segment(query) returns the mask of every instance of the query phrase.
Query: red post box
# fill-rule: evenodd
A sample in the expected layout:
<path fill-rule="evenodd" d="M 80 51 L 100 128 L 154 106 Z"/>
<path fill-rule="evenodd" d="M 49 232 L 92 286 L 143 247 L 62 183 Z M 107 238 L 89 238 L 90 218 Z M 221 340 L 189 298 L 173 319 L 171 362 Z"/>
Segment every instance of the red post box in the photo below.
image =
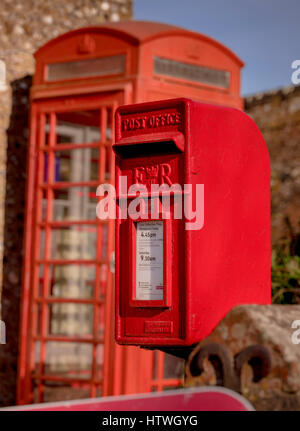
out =
<path fill-rule="evenodd" d="M 232 307 L 241 304 L 265 304 L 270 302 L 270 177 L 268 152 L 263 137 L 254 122 L 244 113 L 236 109 L 204 104 L 187 99 L 175 99 L 163 101 L 125 106 L 116 109 L 116 140 L 114 147 L 116 158 L 116 189 L 117 211 L 116 234 L 116 340 L 122 344 L 132 344 L 165 349 L 191 346 L 207 336 Z"/>

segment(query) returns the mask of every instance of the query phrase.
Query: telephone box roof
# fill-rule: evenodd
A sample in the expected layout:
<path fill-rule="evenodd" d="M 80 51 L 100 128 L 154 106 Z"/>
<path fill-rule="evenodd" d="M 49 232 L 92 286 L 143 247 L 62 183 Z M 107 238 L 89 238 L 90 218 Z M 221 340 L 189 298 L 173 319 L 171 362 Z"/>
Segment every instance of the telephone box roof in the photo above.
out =
<path fill-rule="evenodd" d="M 35 56 L 37 56 L 49 47 L 74 34 L 74 35 L 87 32 L 109 34 L 126 40 L 133 45 L 139 45 L 155 39 L 171 36 L 186 36 L 191 38 L 204 40 L 220 48 L 236 61 L 241 67 L 245 64 L 242 61 L 237 55 L 224 45 L 212 38 L 200 33 L 187 30 L 183 28 L 168 24 L 156 22 L 146 21 L 127 20 L 116 22 L 104 23 L 98 26 L 86 27 L 71 31 L 63 34 L 51 40 L 41 47 L 35 52 Z"/>

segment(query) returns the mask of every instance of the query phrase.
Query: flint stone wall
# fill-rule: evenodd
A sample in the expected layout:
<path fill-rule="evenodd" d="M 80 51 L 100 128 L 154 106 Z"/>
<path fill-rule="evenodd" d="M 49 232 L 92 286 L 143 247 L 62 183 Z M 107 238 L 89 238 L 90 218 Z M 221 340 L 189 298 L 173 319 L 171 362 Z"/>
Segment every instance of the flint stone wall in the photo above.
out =
<path fill-rule="evenodd" d="M 300 233 L 300 207 L 299 203 L 300 197 L 300 86 L 291 86 L 277 90 L 258 94 L 245 98 L 245 110 L 254 120 L 263 134 L 269 150 L 271 165 L 271 207 L 272 239 L 273 244 L 284 238 L 289 238 L 292 236 Z"/>

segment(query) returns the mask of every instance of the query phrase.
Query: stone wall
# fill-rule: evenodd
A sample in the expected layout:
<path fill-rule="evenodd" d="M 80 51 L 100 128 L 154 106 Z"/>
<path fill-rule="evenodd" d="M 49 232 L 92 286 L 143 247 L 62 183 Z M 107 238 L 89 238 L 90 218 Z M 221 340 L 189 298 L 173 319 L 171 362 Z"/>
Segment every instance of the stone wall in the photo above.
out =
<path fill-rule="evenodd" d="M 185 386 L 196 386 L 217 385 L 226 387 L 240 393 L 251 402 L 256 410 L 300 410 L 300 354 L 299 323 L 300 305 L 242 305 L 232 309 L 207 338 L 201 341 L 191 354 L 187 363 Z"/>
<path fill-rule="evenodd" d="M 287 238 L 300 232 L 300 207 L 299 203 L 300 199 L 300 86 L 297 87 L 291 86 L 279 90 L 255 95 L 245 99 L 245 110 L 254 120 L 263 134 L 268 146 L 271 162 L 271 195 L 272 231 L 272 243 L 276 243 L 283 238 Z"/>
<path fill-rule="evenodd" d="M 26 159 L 28 134 L 29 92 L 34 71 L 34 62 L 33 53 L 49 40 L 61 34 L 74 29 L 99 24 L 106 21 L 115 21 L 132 18 L 132 0 L 14 0 L 2 0 L 0 11 L 0 172 L 0 296 L 2 287 L 2 310 L 1 317 L 6 325 L 7 345 L 0 345 L 0 405 L 11 405 L 15 403 L 20 301 L 23 233 L 24 225 L 24 208 L 26 173 Z M 3 69 L 5 64 L 6 76 Z"/>

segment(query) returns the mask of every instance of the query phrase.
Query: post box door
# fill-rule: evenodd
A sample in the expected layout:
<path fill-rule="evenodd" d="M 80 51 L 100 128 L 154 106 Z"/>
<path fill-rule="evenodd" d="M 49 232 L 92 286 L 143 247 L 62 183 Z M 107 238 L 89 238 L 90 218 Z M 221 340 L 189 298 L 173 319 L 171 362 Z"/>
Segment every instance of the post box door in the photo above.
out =
<path fill-rule="evenodd" d="M 138 208 L 137 214 L 129 214 L 127 219 L 121 222 L 117 231 L 118 239 L 120 246 L 118 259 L 120 263 L 119 273 L 120 293 L 120 314 L 126 317 L 126 322 L 122 330 L 122 335 L 118 334 L 121 338 L 128 336 L 134 340 L 138 337 L 146 338 L 182 338 L 185 329 L 183 324 L 184 318 L 182 305 L 185 301 L 185 291 L 179 287 L 184 285 L 185 261 L 184 248 L 179 245 L 184 243 L 184 225 L 178 216 L 183 207 L 184 157 L 173 142 L 161 142 L 159 146 L 160 153 L 155 156 L 155 145 L 139 144 L 119 162 L 119 168 L 120 176 L 127 179 L 127 187 L 129 191 L 133 186 L 145 188 L 148 192 L 148 197 L 139 203 L 145 208 Z M 158 188 L 158 196 L 151 195 L 150 191 L 153 186 Z M 129 212 L 133 201 L 129 194 L 127 198 Z M 164 187 L 173 191 L 169 196 L 163 194 Z M 119 207 L 124 196 L 119 189 Z M 136 317 L 139 312 L 143 316 L 140 320 Z"/>

